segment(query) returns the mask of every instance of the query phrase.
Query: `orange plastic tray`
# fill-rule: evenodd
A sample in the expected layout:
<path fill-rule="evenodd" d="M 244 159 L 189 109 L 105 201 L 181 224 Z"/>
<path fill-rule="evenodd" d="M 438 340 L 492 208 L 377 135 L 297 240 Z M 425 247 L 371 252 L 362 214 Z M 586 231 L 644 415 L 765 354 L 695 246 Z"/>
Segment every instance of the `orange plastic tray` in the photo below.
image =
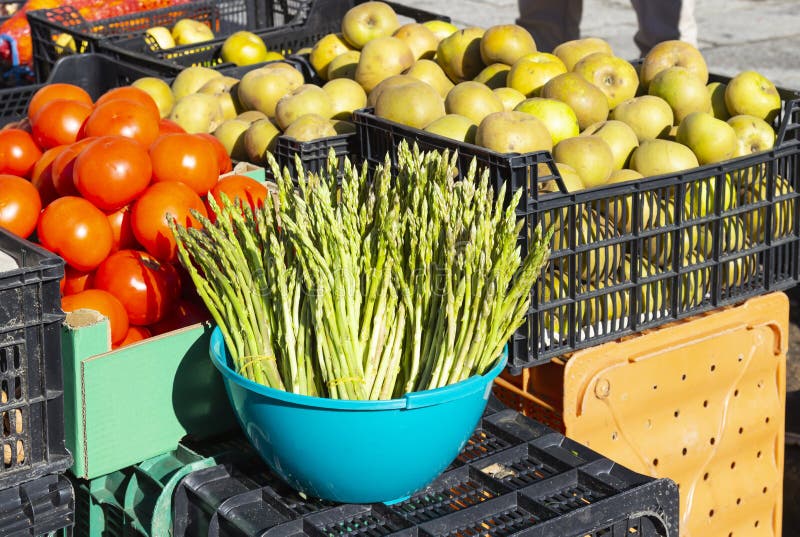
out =
<path fill-rule="evenodd" d="M 574 353 L 569 359 L 526 370 L 520 377 L 504 376 L 495 383 L 495 394 L 508 405 L 558 429 L 604 455 L 642 474 L 672 478 L 681 488 L 681 537 L 781 537 L 782 485 L 784 454 L 785 380 L 789 304 L 785 294 L 775 293 L 750 300 L 740 306 L 719 310 L 621 340 Z"/>

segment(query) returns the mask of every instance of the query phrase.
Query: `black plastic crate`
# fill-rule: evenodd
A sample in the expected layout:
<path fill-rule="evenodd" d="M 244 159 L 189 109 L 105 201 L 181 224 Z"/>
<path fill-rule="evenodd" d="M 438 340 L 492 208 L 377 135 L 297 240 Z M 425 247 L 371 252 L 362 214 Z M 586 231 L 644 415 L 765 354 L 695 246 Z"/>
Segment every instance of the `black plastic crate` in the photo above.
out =
<path fill-rule="evenodd" d="M 65 57 L 57 62 L 47 83 L 70 83 L 81 87 L 89 93 L 93 99 L 97 99 L 105 92 L 116 87 L 127 85 L 140 78 L 156 74 L 141 67 L 128 65 L 101 54 L 84 54 Z M 46 84 L 36 84 L 14 88 L 0 89 L 0 126 L 22 119 L 27 115 L 28 104 L 33 95 Z"/>
<path fill-rule="evenodd" d="M 505 181 L 508 200 L 516 190 L 524 189 L 516 214 L 527 222 L 518 241 L 524 253 L 537 223 L 556 226 L 551 259 L 532 293 L 532 300 L 526 321 L 509 342 L 509 369 L 512 374 L 574 351 L 772 291 L 790 288 L 800 280 L 800 93 L 781 89 L 782 111 L 774 125 L 778 137 L 773 150 L 680 172 L 566 194 L 550 153 L 501 154 L 473 145 L 455 141 L 376 117 L 369 108 L 354 113 L 361 148 L 360 153 L 372 168 L 383 163 L 387 152 L 395 164 L 398 145 L 403 139 L 424 149 L 458 151 L 458 173 L 465 173 L 475 158 L 479 169 L 488 170 L 490 183 L 498 188 Z M 558 192 L 544 192 L 544 184 L 557 185 Z M 727 82 L 729 78 L 712 75 L 711 80 Z"/>
<path fill-rule="evenodd" d="M 125 62 L 157 70 L 161 76 L 166 78 L 175 76 L 185 67 L 196 65 L 218 68 L 231 66 L 221 62 L 220 53 L 224 39 L 217 39 L 195 45 L 163 50 L 138 38 L 129 38 L 122 40 L 106 41 L 101 44 L 101 49 L 106 53 Z M 254 31 L 263 39 L 268 50 L 287 55 L 294 53 L 305 47 L 310 47 L 327 34 L 340 32 L 342 18 L 351 7 L 368 0 L 310 0 L 303 8 L 295 20 L 281 27 Z M 430 12 L 394 3 L 388 2 L 400 17 L 420 22 L 435 19 L 450 21 L 448 17 Z"/>
<path fill-rule="evenodd" d="M 75 501 L 73 488 L 69 480 L 64 475 L 50 475 L 0 491 L 0 535 L 7 537 L 71 536 L 75 518 Z"/>
<path fill-rule="evenodd" d="M 0 448 L 2 455 L 0 462 L 0 490 L 52 473 L 65 471 L 72 463 L 72 457 L 65 447 L 63 387 L 61 361 L 61 324 L 64 318 L 61 308 L 59 283 L 64 273 L 64 262 L 57 256 L 0 228 L 0 251 L 14 259 L 19 268 L 0 272 L 0 416 L 3 422 L 0 432 Z"/>
<path fill-rule="evenodd" d="M 257 30 L 296 22 L 307 9 L 305 4 L 311 0 L 274 0 L 270 2 L 258 0 L 199 0 L 163 8 L 96 20 L 89 22 L 72 6 L 66 5 L 51 9 L 28 12 L 27 16 L 31 29 L 37 80 L 42 81 L 46 79 L 54 63 L 65 54 L 69 54 L 71 50 L 57 44 L 56 39 L 63 35 L 71 37 L 76 51 L 82 53 L 103 51 L 102 43 L 106 41 L 117 42 L 134 52 L 149 52 L 152 42 L 146 39 L 145 30 L 155 26 L 171 26 L 181 18 L 190 18 L 206 24 L 211 28 L 218 40 L 240 30 Z M 179 55 L 198 46 L 180 46 L 170 49 L 170 54 Z"/>
<path fill-rule="evenodd" d="M 513 536 L 616 537 L 678 537 L 678 490 L 670 479 L 654 479 L 632 472 L 540 424 L 492 401 L 473 438 L 487 437 L 502 438 L 502 443 L 493 442 L 484 455 L 465 462 L 457 461 L 424 490 L 396 504 L 343 505 L 302 498 L 267 471 L 240 468 L 235 464 L 220 465 L 191 473 L 180 483 L 174 497 L 173 536 L 178 537 L 201 536 L 218 537 L 262 536 L 359 537 L 407 536 L 412 537 L 509 537 Z"/>

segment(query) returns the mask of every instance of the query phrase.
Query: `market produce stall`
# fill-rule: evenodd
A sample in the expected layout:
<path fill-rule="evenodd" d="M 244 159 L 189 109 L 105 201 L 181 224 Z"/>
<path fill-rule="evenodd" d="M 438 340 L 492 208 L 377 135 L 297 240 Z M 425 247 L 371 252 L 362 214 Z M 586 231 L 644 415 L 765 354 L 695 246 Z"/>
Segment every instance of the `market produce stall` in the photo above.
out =
<path fill-rule="evenodd" d="M 514 24 L 459 28 L 445 16 L 393 3 L 322 0 L 271 2 L 204 1 L 169 5 L 119 4 L 124 13 L 30 2 L 8 24 L 29 29 L 38 81 L 0 89 L 0 265 L 0 354 L 4 465 L 0 470 L 0 495 L 17 498 L 5 524 L 36 502 L 50 504 L 5 533 L 103 535 L 421 534 L 690 536 L 705 531 L 740 534 L 753 516 L 765 535 L 780 535 L 782 450 L 753 463 L 766 465 L 757 491 L 719 469 L 727 449 L 746 449 L 744 429 L 682 444 L 683 453 L 652 452 L 654 435 L 628 433 L 625 419 L 635 400 L 654 409 L 645 427 L 675 437 L 713 422 L 678 407 L 682 383 L 657 380 L 627 398 L 594 378 L 583 387 L 615 411 L 569 411 L 570 365 L 596 371 L 604 343 L 640 338 L 644 356 L 686 345 L 682 328 L 756 307 L 765 325 L 783 326 L 784 307 L 757 308 L 759 296 L 790 288 L 800 281 L 800 93 L 777 87 L 757 70 L 717 76 L 695 46 L 667 41 L 633 63 L 616 56 L 608 43 L 594 37 L 562 44 L 551 53 L 539 52 L 531 34 Z M 778 389 L 752 395 L 770 408 L 758 440 L 782 442 L 785 355 L 768 367 Z M 764 381 L 765 364 L 748 361 L 745 375 L 718 384 L 725 393 Z M 757 356 L 780 356 L 762 336 L 750 343 Z M 728 370 L 720 349 L 711 361 L 712 383 Z M 725 483 L 738 492 L 736 510 L 715 493 Z M 653 416 L 674 412 L 672 428 Z"/>

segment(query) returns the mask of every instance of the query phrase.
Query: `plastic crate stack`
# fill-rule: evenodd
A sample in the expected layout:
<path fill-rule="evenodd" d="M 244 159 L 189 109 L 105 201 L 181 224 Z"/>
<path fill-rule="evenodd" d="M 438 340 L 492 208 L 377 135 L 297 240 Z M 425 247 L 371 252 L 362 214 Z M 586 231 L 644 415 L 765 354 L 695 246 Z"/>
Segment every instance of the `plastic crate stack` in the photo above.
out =
<path fill-rule="evenodd" d="M 202 442 L 184 442 L 177 450 L 89 482 L 76 480 L 77 511 L 76 536 L 111 537 L 201 536 L 320 535 L 420 535 L 431 536 L 481 533 L 493 537 L 561 535 L 623 537 L 671 537 L 677 535 L 678 495 L 675 484 L 665 479 L 658 480 L 636 474 L 493 400 L 466 448 L 450 467 L 425 490 L 395 505 L 343 505 L 303 498 L 273 475 L 241 436 Z"/>
<path fill-rule="evenodd" d="M 0 432 L 0 536 L 36 536 L 58 532 L 69 536 L 74 520 L 74 495 L 72 487 L 63 473 L 72 463 L 72 458 L 65 446 L 64 405 L 61 359 L 61 324 L 65 316 L 61 313 L 59 283 L 64 271 L 62 259 L 32 244 L 0 229 L 0 417 L 2 421 Z"/>

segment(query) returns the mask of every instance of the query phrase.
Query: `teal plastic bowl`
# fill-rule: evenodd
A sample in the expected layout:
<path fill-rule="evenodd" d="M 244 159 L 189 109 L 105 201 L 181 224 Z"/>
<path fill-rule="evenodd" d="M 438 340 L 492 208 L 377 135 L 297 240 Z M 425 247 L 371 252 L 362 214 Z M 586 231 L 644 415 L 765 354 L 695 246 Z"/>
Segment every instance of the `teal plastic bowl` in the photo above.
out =
<path fill-rule="evenodd" d="M 507 358 L 506 350 L 488 373 L 442 388 L 408 394 L 402 398 L 383 401 L 344 401 L 293 394 L 254 383 L 235 372 L 230 363 L 221 331 L 216 327 L 211 336 L 210 353 L 213 363 L 220 370 L 234 412 L 247 437 L 270 468 L 295 489 L 317 498 L 344 503 L 390 503 L 402 500 L 429 484 L 453 461 L 466 444 L 484 412 L 493 382 L 503 369 Z"/>

